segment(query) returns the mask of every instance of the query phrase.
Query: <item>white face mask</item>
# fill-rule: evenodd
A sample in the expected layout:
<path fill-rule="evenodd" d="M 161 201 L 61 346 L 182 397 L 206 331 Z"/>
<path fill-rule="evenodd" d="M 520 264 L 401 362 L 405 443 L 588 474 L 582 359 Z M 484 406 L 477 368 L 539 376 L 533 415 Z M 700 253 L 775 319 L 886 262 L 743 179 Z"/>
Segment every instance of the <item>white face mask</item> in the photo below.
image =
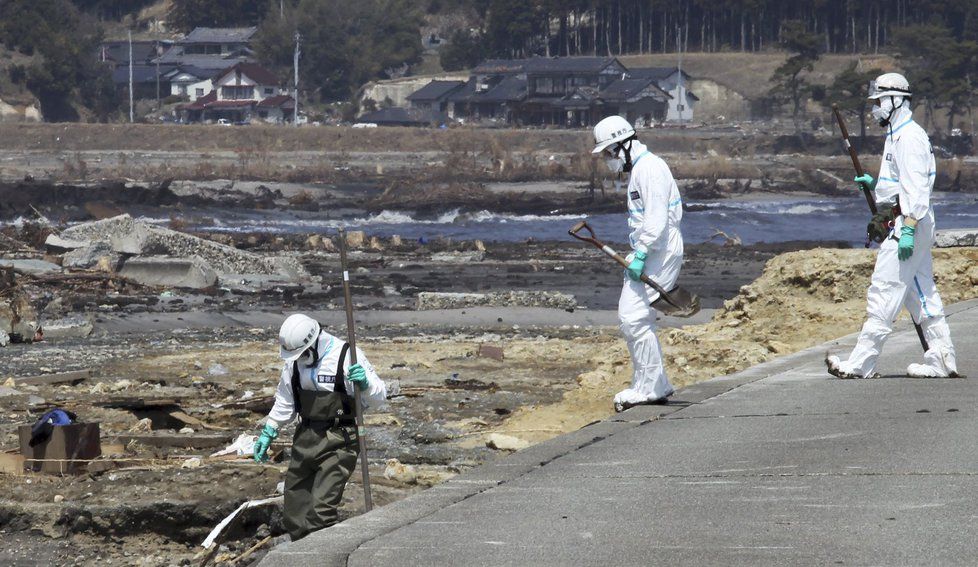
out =
<path fill-rule="evenodd" d="M 894 97 L 885 97 L 880 100 L 880 106 L 874 106 L 871 112 L 873 118 L 876 119 L 880 126 L 884 127 L 887 126 L 894 110 Z M 902 97 L 898 97 L 900 98 L 899 104 L 902 104 Z"/>
<path fill-rule="evenodd" d="M 624 166 L 624 161 L 614 149 L 610 148 L 604 152 L 606 164 L 612 174 L 619 174 L 623 172 Z"/>

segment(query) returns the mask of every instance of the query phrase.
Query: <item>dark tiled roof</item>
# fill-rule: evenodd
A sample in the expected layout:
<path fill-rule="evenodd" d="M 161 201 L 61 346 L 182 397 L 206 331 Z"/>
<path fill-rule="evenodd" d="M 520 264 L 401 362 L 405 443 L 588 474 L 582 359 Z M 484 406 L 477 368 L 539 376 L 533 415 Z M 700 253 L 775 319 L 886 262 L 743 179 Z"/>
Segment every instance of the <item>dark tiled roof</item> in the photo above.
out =
<path fill-rule="evenodd" d="M 454 102 L 465 102 L 469 100 L 471 96 L 476 93 L 476 78 L 470 78 L 461 88 L 452 93 L 447 97 L 447 101 Z"/>
<path fill-rule="evenodd" d="M 127 65 L 129 60 L 129 48 L 128 41 L 108 41 L 102 43 L 99 49 L 98 59 L 100 60 L 104 57 L 109 60 L 125 65 Z M 132 41 L 132 56 L 134 64 L 138 64 L 145 63 L 157 56 L 157 45 L 161 42 L 153 41 Z"/>
<path fill-rule="evenodd" d="M 645 78 L 628 78 L 614 81 L 601 91 L 600 95 L 602 99 L 612 101 L 624 101 L 635 96 L 643 90 L 650 86 L 654 88 L 655 93 L 652 97 L 658 100 L 664 101 L 672 97 L 659 88 L 654 79 L 647 77 Z"/>
<path fill-rule="evenodd" d="M 214 54 L 185 54 L 183 46 L 174 46 L 165 52 L 158 59 L 161 64 L 184 65 L 189 65 L 204 69 L 216 71 L 224 69 L 237 63 L 246 61 L 249 59 L 241 57 L 225 56 Z"/>
<path fill-rule="evenodd" d="M 601 57 L 575 56 L 573 57 L 535 57 L 524 59 L 505 60 L 501 59 L 492 59 L 484 61 L 473 70 L 472 74 L 510 74 L 533 73 L 597 73 L 618 60 L 613 57 Z"/>
<path fill-rule="evenodd" d="M 470 98 L 474 102 L 510 102 L 519 101 L 525 99 L 528 93 L 527 80 L 517 76 L 507 76 L 494 87 L 483 93 L 476 93 Z"/>
<path fill-rule="evenodd" d="M 399 107 L 389 107 L 366 113 L 357 119 L 357 123 L 375 123 L 381 125 L 424 125 L 430 123 L 431 117 L 425 114 L 412 109 L 407 109 Z"/>
<path fill-rule="evenodd" d="M 649 78 L 658 81 L 663 80 L 667 78 L 677 71 L 678 67 L 648 67 L 644 68 L 630 68 L 627 72 L 630 78 Z M 688 79 L 691 76 L 683 70 L 683 76 Z"/>
<path fill-rule="evenodd" d="M 190 65 L 178 65 L 166 73 L 171 78 L 174 76 L 185 73 L 202 80 L 212 77 L 214 74 L 214 69 L 205 69 Z"/>
<path fill-rule="evenodd" d="M 255 81 L 260 85 L 277 85 L 280 81 L 273 73 L 261 66 L 254 63 L 240 62 L 221 71 L 213 77 L 215 83 L 227 75 L 236 71 L 240 71 L 243 76 L 246 76 Z"/>
<path fill-rule="evenodd" d="M 528 73 L 560 72 L 569 73 L 579 72 L 584 73 L 597 73 L 616 62 L 616 58 L 610 57 L 555 57 L 551 58 L 541 57 L 535 57 L 527 60 L 525 68 Z"/>
<path fill-rule="evenodd" d="M 250 41 L 257 31 L 257 27 L 233 28 L 216 28 L 198 27 L 193 30 L 177 43 L 181 44 L 208 43 L 244 43 Z"/>
<path fill-rule="evenodd" d="M 464 86 L 466 83 L 462 81 L 445 81 L 433 80 L 420 89 L 407 96 L 407 100 L 416 101 L 438 101 Z"/>

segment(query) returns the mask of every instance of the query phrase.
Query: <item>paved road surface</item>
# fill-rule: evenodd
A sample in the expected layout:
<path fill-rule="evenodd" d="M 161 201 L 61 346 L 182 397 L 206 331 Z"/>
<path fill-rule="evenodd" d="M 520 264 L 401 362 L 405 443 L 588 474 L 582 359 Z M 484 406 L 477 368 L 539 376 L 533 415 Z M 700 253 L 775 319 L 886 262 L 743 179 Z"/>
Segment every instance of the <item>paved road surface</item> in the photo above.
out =
<path fill-rule="evenodd" d="M 972 379 L 911 379 L 904 376 L 906 364 L 921 358 L 916 336 L 906 324 L 886 343 L 881 379 L 845 381 L 829 378 L 822 365 L 826 347 L 845 354 L 854 342 L 854 336 L 685 389 L 669 407 L 636 407 L 620 415 L 488 464 L 416 496 L 278 548 L 268 555 L 261 566 L 310 565 L 468 565 L 784 565 L 811 564 L 866 565 L 977 564 L 978 552 L 978 300 L 952 306 L 949 319 L 958 354 L 959 368 Z"/>

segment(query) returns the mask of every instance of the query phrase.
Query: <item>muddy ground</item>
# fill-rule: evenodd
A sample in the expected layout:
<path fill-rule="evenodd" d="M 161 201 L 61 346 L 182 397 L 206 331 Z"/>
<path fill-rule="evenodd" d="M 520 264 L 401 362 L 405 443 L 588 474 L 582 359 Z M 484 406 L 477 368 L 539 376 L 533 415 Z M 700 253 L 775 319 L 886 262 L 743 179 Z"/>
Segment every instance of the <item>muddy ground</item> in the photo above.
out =
<path fill-rule="evenodd" d="M 47 340 L 0 347 L 0 450 L 17 450 L 16 426 L 32 424 L 49 407 L 65 407 L 100 425 L 103 454 L 91 471 L 78 475 L 0 475 L 0 564 L 195 565 L 205 560 L 199 544 L 214 525 L 245 500 L 274 496 L 289 458 L 288 433 L 278 438 L 276 460 L 263 466 L 238 456 L 210 457 L 243 433 L 256 434 L 278 379 L 277 326 L 288 312 L 311 311 L 339 335 L 345 330 L 336 243 L 321 235 L 199 234 L 262 255 L 293 254 L 311 274 L 310 282 L 259 289 L 231 285 L 193 291 L 141 285 L 106 268 L 43 275 L 15 274 L 13 283 L 0 279 L 0 301 L 17 293 L 37 309 Z M 386 405 L 368 416 L 368 445 L 375 503 L 383 506 L 510 450 L 487 447 L 490 434 L 506 434 L 513 447 L 550 438 L 611 414 L 611 396 L 629 382 L 630 363 L 614 317 L 622 273 L 596 250 L 571 241 L 510 243 L 373 239 L 369 233 L 350 255 L 360 343 L 393 394 Z M 341 219 L 379 210 L 409 210 L 423 217 L 452 209 L 536 214 L 621 211 L 621 195 L 602 196 L 594 163 L 578 158 L 585 144 L 580 132 L 502 132 L 486 143 L 482 132 L 373 132 L 313 131 L 247 130 L 247 136 L 276 136 L 263 152 L 239 148 L 233 138 L 215 140 L 212 130 L 187 129 L 206 147 L 205 155 L 172 141 L 162 144 L 158 128 L 42 127 L 0 133 L 0 221 L 28 220 L 0 231 L 0 251 L 5 258 L 62 259 L 42 245 L 61 225 L 126 213 L 171 219 L 170 229 L 184 230 L 188 215 L 219 214 L 223 210 L 304 209 Z M 696 320 L 660 319 L 667 371 L 678 386 L 721 375 L 858 329 L 873 251 L 843 249 L 845 244 L 795 242 L 773 245 L 687 244 L 681 283 L 703 297 L 704 310 Z M 807 157 L 778 155 L 803 149 L 788 138 L 746 144 L 749 134 L 733 129 L 721 132 L 672 132 L 661 137 L 687 199 L 703 199 L 785 189 L 829 193 L 844 190 L 849 164 L 832 153 L 832 137 L 809 141 Z M 574 296 L 576 305 L 560 309 L 514 305 L 417 311 L 418 294 L 425 292 L 510 292 L 558 292 Z M 237 561 L 252 545 L 283 532 L 276 508 L 252 509 L 229 533 L 212 562 L 224 565 L 245 565 L 268 549 Z M 938 282 L 948 302 L 974 296 L 978 278 L 974 248 L 936 253 Z M 355 473 L 344 497 L 342 517 L 360 513 L 362 491 Z M 964 161 L 941 170 L 965 188 L 974 164 Z M 380 156 L 369 147 L 388 138 L 399 147 Z M 58 383 L 42 383 L 63 372 L 76 372 Z"/>
<path fill-rule="evenodd" d="M 0 476 L 5 497 L 0 504 L 0 527 L 8 547 L 4 561 L 15 564 L 41 553 L 66 564 L 130 565 L 167 565 L 201 561 L 199 545 L 209 530 L 244 500 L 274 495 L 288 459 L 288 434 L 281 436 L 279 461 L 260 466 L 244 458 L 208 458 L 243 432 L 254 434 L 270 406 L 280 367 L 275 348 L 276 326 L 286 312 L 309 310 L 318 311 L 342 333 L 339 255 L 304 235 L 272 238 L 262 234 L 206 235 L 260 253 L 295 252 L 316 281 L 303 286 L 250 293 L 215 288 L 195 292 L 142 286 L 109 273 L 81 272 L 57 277 L 16 274 L 17 287 L 30 297 L 45 324 L 81 319 L 91 324 L 91 332 L 80 337 L 75 331 L 34 344 L 15 344 L 4 348 L 0 379 L 16 392 L 0 398 L 0 448 L 17 448 L 16 426 L 32 423 L 45 409 L 67 407 L 85 420 L 100 423 L 106 470 L 79 475 Z M 375 501 L 380 505 L 401 498 L 499 454 L 486 446 L 488 433 L 503 431 L 519 443 L 540 441 L 611 412 L 610 396 L 594 393 L 593 408 L 523 426 L 529 408 L 547 408 L 580 394 L 582 376 L 608 365 L 616 389 L 628 381 L 628 361 L 613 323 L 621 275 L 600 253 L 573 242 L 481 243 L 438 240 L 425 244 L 379 240 L 372 249 L 369 237 L 351 256 L 362 346 L 395 395 L 367 421 Z M 706 244 L 688 246 L 684 284 L 702 295 L 706 309 L 717 308 L 760 274 L 766 261 L 787 250 L 809 248 L 808 242 L 744 248 Z M 579 306 L 572 309 L 477 308 L 431 313 L 415 311 L 420 291 L 486 292 L 550 290 L 574 295 Z M 231 532 L 218 560 L 226 565 L 266 534 L 281 534 L 280 518 L 275 510 L 255 510 Z M 44 257 L 36 245 L 50 229 L 28 224 L 6 230 L 7 255 Z M 22 379 L 70 371 L 84 371 L 75 382 L 31 385 Z M 362 493 L 354 477 L 344 500 L 343 515 L 359 513 Z M 503 360 L 479 354 L 482 346 L 501 347 Z M 477 261 L 452 262 L 452 258 L 481 250 Z M 703 373 L 682 381 L 709 378 Z M 133 550 L 150 550 L 146 559 Z"/>

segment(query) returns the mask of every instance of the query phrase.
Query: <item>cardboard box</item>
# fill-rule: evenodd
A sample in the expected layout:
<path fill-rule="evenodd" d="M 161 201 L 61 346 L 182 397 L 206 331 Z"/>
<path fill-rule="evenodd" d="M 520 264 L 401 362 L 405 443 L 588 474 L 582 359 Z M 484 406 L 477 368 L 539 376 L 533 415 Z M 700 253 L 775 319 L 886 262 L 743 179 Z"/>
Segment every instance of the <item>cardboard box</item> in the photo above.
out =
<path fill-rule="evenodd" d="M 55 474 L 77 474 L 83 472 L 87 463 L 101 455 L 99 423 L 77 423 L 69 425 L 54 427 L 50 438 L 34 447 L 30 447 L 31 426 L 20 426 L 18 430 L 21 452 L 25 460 L 25 466 L 29 470 Z"/>

